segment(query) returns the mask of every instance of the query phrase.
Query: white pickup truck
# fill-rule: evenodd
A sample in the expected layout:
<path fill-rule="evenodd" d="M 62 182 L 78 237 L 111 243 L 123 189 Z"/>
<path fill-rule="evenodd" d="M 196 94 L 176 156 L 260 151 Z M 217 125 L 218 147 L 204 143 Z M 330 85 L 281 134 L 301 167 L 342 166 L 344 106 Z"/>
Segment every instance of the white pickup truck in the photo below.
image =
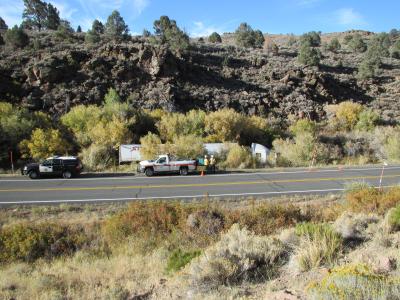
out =
<path fill-rule="evenodd" d="M 147 176 L 153 176 L 154 174 L 165 173 L 178 173 L 181 175 L 188 175 L 189 172 L 193 172 L 197 170 L 198 162 L 195 160 L 171 160 L 170 155 L 161 155 L 155 160 L 145 160 L 140 162 L 138 166 L 138 172 L 143 173 Z"/>

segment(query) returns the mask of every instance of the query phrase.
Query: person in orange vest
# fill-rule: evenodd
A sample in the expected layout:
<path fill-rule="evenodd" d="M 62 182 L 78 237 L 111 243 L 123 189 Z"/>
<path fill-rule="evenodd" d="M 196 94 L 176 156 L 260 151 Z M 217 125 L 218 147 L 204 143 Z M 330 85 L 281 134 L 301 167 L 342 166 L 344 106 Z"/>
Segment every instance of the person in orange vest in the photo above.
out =
<path fill-rule="evenodd" d="M 207 171 L 209 170 L 209 160 L 207 155 L 205 155 L 204 160 L 204 164 L 206 172 Z"/>
<path fill-rule="evenodd" d="M 210 169 L 212 173 L 215 173 L 216 171 L 216 160 L 214 156 L 215 155 L 211 155 L 210 160 Z"/>

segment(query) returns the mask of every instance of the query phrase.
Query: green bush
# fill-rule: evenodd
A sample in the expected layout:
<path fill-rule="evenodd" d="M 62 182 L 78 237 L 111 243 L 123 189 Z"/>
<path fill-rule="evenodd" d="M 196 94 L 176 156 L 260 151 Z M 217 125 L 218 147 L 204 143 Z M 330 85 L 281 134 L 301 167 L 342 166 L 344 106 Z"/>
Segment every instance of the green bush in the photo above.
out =
<path fill-rule="evenodd" d="M 200 256 L 201 252 L 202 251 L 195 250 L 197 251 L 183 251 L 180 249 L 176 249 L 178 250 L 173 251 L 168 258 L 167 262 L 166 271 L 169 273 L 177 272 L 187 265 L 191 261 L 196 257 Z"/>
<path fill-rule="evenodd" d="M 362 53 L 366 51 L 367 50 L 367 46 L 362 37 L 360 34 L 355 34 L 351 36 L 351 40 L 350 38 L 346 38 L 348 39 L 348 43 L 347 43 L 350 49 L 354 52 Z"/>
<path fill-rule="evenodd" d="M 222 42 L 222 38 L 221 37 L 217 32 L 214 32 L 209 36 L 208 41 L 211 43 L 220 43 Z"/>
<path fill-rule="evenodd" d="M 171 147 L 169 152 L 179 158 L 183 158 L 190 159 L 205 155 L 205 150 L 202 139 L 194 135 L 186 135 L 184 136 L 180 136 L 175 139 L 173 144 Z"/>
<path fill-rule="evenodd" d="M 371 109 L 366 109 L 362 111 L 361 111 L 358 116 L 358 121 L 356 125 L 355 124 L 355 129 L 363 131 L 372 131 L 378 125 L 380 121 L 380 117 L 376 112 Z"/>
<path fill-rule="evenodd" d="M 372 271 L 365 265 L 348 265 L 341 267 L 337 267 L 330 271 L 321 282 L 314 282 L 309 285 L 307 289 L 307 296 L 311 299 L 323 299 L 327 300 L 334 299 L 353 300 L 376 299 L 398 299 L 398 295 L 400 294 L 400 278 L 375 273 Z"/>
<path fill-rule="evenodd" d="M 321 54 L 319 50 L 310 46 L 311 45 L 307 43 L 303 43 L 300 47 L 300 50 L 298 55 L 298 59 L 299 63 L 304 64 L 302 65 L 318 66 L 320 62 L 321 56 Z"/>
<path fill-rule="evenodd" d="M 300 44 L 303 45 L 307 45 L 310 47 L 319 47 L 321 43 L 321 40 L 320 33 L 313 31 L 308 33 L 303 34 L 300 38 Z"/>
<path fill-rule="evenodd" d="M 47 223 L 37 225 L 27 224 L 20 224 L 9 227 L 2 228 L 0 232 L 0 261 L 6 262 L 19 261 L 26 261 L 30 262 L 40 258 L 51 258 L 62 255 L 71 254 L 84 244 L 88 242 L 80 229 L 72 230 L 59 224 Z"/>
<path fill-rule="evenodd" d="M 336 52 L 340 50 L 341 49 L 341 45 L 338 39 L 337 38 L 333 38 L 328 45 L 327 49 L 332 52 Z"/>
<path fill-rule="evenodd" d="M 391 49 L 391 55 L 393 58 L 400 59 L 400 39 L 398 39 L 393 45 Z"/>
<path fill-rule="evenodd" d="M 263 46 L 265 40 L 263 35 L 261 31 L 259 30 L 253 30 L 249 24 L 245 23 L 241 23 L 235 32 L 235 37 L 236 43 L 238 46 L 247 48 L 252 47 L 257 47 L 259 48 Z"/>
<path fill-rule="evenodd" d="M 23 48 L 29 44 L 29 37 L 24 31 L 22 28 L 15 25 L 12 29 L 8 29 L 5 34 L 5 40 L 6 44 L 11 46 L 15 48 Z"/>
<path fill-rule="evenodd" d="M 397 206 L 391 210 L 390 211 L 388 217 L 388 221 L 389 225 L 392 230 L 396 231 L 400 230 L 400 205 Z"/>
<path fill-rule="evenodd" d="M 141 147 L 140 152 L 142 159 L 148 160 L 149 159 L 153 159 L 159 155 L 161 154 L 161 146 L 160 148 L 161 143 L 162 143 L 160 138 L 155 134 L 150 132 L 145 136 L 140 139 L 140 141 Z"/>

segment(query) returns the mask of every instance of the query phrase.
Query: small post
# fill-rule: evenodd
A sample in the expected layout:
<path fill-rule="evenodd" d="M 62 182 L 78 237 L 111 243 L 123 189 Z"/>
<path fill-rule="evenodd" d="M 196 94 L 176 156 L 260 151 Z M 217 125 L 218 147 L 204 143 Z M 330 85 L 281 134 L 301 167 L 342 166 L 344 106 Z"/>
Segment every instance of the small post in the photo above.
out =
<path fill-rule="evenodd" d="M 10 158 L 11 164 L 12 174 L 14 174 L 14 170 L 13 157 L 13 153 L 11 149 L 10 152 Z"/>
<path fill-rule="evenodd" d="M 384 161 L 383 164 L 381 173 L 380 177 L 379 186 L 380 191 L 382 188 L 382 181 L 384 173 L 385 166 L 386 166 L 388 165 L 386 161 Z"/>

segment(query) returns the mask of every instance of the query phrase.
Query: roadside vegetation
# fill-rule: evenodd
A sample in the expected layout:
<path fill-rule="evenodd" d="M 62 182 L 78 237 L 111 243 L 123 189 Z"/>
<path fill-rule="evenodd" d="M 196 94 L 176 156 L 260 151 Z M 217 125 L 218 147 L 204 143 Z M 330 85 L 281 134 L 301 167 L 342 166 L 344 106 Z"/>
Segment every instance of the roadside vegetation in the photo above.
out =
<path fill-rule="evenodd" d="M 369 298 L 392 299 L 399 291 L 400 275 L 398 271 L 399 223 L 400 191 L 399 187 L 382 190 L 359 186 L 340 196 L 319 198 L 315 196 L 269 199 L 253 199 L 216 201 L 207 198 L 199 202 L 136 202 L 129 204 L 109 204 L 78 206 L 72 205 L 6 208 L 0 212 L 0 253 L 1 268 L 0 297 L 22 299 L 31 297 L 45 299 L 58 297 L 91 299 L 96 298 L 129 299 L 135 296 L 147 295 L 148 299 L 193 297 L 226 298 L 246 295 L 251 298 L 273 297 L 289 291 L 302 299 L 335 299 L 339 294 L 342 299 L 362 299 Z M 293 284 L 293 275 L 298 279 Z"/>

